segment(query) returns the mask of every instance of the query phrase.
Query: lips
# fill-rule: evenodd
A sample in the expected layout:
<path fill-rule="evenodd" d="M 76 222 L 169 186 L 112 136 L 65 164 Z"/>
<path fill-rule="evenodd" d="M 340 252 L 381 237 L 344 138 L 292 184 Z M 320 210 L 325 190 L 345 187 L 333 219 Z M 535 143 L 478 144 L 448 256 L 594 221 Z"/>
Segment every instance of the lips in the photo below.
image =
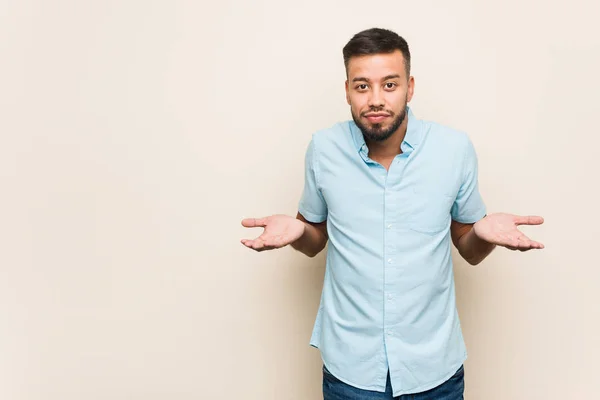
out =
<path fill-rule="evenodd" d="M 367 113 L 369 114 L 365 114 L 365 116 L 369 121 L 373 123 L 377 123 L 382 121 L 390 116 L 389 114 L 385 113 Z"/>

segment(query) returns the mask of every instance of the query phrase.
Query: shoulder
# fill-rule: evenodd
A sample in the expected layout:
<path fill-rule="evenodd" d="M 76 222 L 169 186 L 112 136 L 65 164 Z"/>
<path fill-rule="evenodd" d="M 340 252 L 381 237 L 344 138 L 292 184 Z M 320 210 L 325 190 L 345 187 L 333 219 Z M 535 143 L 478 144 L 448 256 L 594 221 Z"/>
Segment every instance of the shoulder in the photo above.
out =
<path fill-rule="evenodd" d="M 437 148 L 442 149 L 446 152 L 449 150 L 456 151 L 463 153 L 469 149 L 473 145 L 467 132 L 433 121 L 422 121 L 423 127 L 425 133 L 428 146 L 433 146 Z"/>
<path fill-rule="evenodd" d="M 332 157 L 334 157 L 342 152 L 343 153 L 354 147 L 354 140 L 351 128 L 352 121 L 342 121 L 317 131 L 312 134 L 310 145 L 313 151 L 320 154 L 327 154 Z"/>
<path fill-rule="evenodd" d="M 350 121 L 341 121 L 343 122 L 338 122 L 325 128 L 318 130 L 312 134 L 312 140 L 319 143 L 336 142 L 347 138 L 351 138 L 352 136 L 350 125 Z"/>
<path fill-rule="evenodd" d="M 423 143 L 422 144 L 423 149 L 420 153 L 423 160 L 431 162 L 450 170 L 457 174 L 463 170 L 465 163 L 469 163 L 473 160 L 476 160 L 476 154 L 470 136 L 466 131 L 434 121 L 430 121 L 424 120 L 422 124 Z"/>

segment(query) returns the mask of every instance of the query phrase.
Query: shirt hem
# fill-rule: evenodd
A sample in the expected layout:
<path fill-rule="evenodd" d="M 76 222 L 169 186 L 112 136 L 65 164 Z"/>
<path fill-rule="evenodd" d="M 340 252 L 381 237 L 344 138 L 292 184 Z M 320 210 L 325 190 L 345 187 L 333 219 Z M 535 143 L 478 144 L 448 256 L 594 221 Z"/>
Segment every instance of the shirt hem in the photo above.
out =
<path fill-rule="evenodd" d="M 386 388 L 385 385 L 372 386 L 362 385 L 358 385 L 352 382 L 341 376 L 335 372 L 334 373 L 323 359 L 323 363 L 327 369 L 335 378 L 348 385 L 350 385 L 358 389 L 364 390 L 375 391 L 379 392 L 384 393 Z"/>
<path fill-rule="evenodd" d="M 311 213 L 301 208 L 300 207 L 299 212 L 307 221 L 314 223 L 319 223 L 323 222 L 327 219 L 327 215 L 322 215 Z"/>
<path fill-rule="evenodd" d="M 414 388 L 393 392 L 393 397 L 410 394 L 418 394 L 435 388 L 448 381 L 451 377 L 455 375 L 459 368 L 464 364 L 467 359 L 467 355 L 465 353 L 459 363 L 453 367 L 452 371 L 442 378 Z M 345 378 L 336 372 L 332 370 L 322 356 L 321 358 L 323 363 L 327 369 L 334 377 L 342 382 L 352 386 L 358 389 L 365 390 L 375 391 L 384 393 L 386 389 L 385 385 L 372 386 L 356 384 Z M 310 346 L 319 349 L 318 343 L 311 342 Z"/>
<path fill-rule="evenodd" d="M 419 394 L 435 388 L 441 385 L 447 381 L 455 375 L 460 367 L 463 365 L 467 358 L 465 354 L 459 363 L 453 367 L 452 372 L 451 372 L 440 379 L 417 387 L 406 390 L 400 390 L 392 393 L 394 397 L 409 394 Z"/>
<path fill-rule="evenodd" d="M 487 214 L 485 209 L 475 214 L 470 218 L 456 218 L 458 219 L 452 218 L 452 219 L 457 222 L 465 224 L 473 224 L 484 218 Z"/>

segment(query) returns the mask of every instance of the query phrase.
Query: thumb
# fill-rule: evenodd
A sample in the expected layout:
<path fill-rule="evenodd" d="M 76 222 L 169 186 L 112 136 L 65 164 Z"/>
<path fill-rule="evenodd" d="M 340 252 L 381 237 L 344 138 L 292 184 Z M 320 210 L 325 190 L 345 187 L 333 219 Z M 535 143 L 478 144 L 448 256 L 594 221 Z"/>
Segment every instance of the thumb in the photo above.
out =
<path fill-rule="evenodd" d="M 254 227 L 262 227 L 266 226 L 267 222 L 267 217 L 262 217 L 264 218 L 247 218 L 243 219 L 241 223 L 245 227 L 251 228 Z"/>
<path fill-rule="evenodd" d="M 515 221 L 516 225 L 539 225 L 543 224 L 544 220 L 541 216 L 516 216 Z"/>

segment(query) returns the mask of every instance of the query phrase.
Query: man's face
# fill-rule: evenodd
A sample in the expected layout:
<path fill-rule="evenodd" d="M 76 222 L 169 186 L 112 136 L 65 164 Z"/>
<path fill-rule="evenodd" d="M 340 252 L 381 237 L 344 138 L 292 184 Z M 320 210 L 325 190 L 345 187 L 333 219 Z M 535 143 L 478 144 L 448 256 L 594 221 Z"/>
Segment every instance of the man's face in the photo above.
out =
<path fill-rule="evenodd" d="M 403 54 L 399 50 L 389 54 L 379 54 L 355 57 L 350 59 L 347 70 L 346 95 L 348 103 L 351 107 L 351 113 L 354 120 L 367 140 L 382 141 L 388 138 L 400 127 L 406 116 L 406 104 L 411 101 L 414 89 L 414 79 L 407 76 Z"/>

